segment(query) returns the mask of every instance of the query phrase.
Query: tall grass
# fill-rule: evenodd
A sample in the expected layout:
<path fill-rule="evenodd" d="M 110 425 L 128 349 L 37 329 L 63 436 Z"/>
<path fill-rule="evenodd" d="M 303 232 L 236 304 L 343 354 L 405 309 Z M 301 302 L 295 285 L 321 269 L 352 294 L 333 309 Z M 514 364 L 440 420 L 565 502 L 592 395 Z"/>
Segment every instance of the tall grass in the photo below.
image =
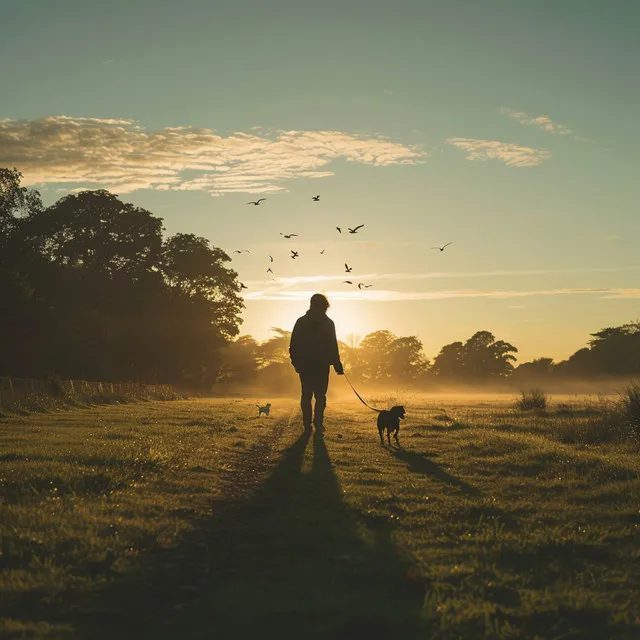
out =
<path fill-rule="evenodd" d="M 77 380 L 63 380 L 54 376 L 46 380 L 0 377 L 0 411 L 22 414 L 32 412 L 44 412 L 70 406 L 101 404 L 115 404 L 141 400 L 169 400 L 187 396 L 170 385 L 160 384 L 156 385 L 131 382 L 112 383 Z"/>
<path fill-rule="evenodd" d="M 640 435 L 640 383 L 634 381 L 626 387 L 621 396 L 620 404 L 626 419 L 630 428 L 636 435 Z"/>
<path fill-rule="evenodd" d="M 637 442 L 640 438 L 640 383 L 632 382 L 621 392 L 617 401 L 606 401 L 602 399 L 596 404 L 588 403 L 582 412 L 559 409 L 554 420 L 552 432 L 555 438 L 565 443 L 572 444 L 599 444 L 620 442 Z"/>
<path fill-rule="evenodd" d="M 546 411 L 547 399 L 543 391 L 539 389 L 531 389 L 529 392 L 521 391 L 521 397 L 517 399 L 515 404 L 516 408 L 522 411 Z"/>

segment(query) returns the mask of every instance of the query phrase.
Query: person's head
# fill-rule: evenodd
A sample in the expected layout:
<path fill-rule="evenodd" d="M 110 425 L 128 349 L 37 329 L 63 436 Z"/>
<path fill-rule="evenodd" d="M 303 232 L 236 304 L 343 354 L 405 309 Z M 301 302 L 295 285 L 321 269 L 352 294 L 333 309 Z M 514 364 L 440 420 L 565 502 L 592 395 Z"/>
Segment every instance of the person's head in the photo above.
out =
<path fill-rule="evenodd" d="M 315 313 L 326 313 L 326 312 L 330 305 L 328 300 L 323 294 L 316 293 L 311 297 L 310 302 L 310 310 Z"/>

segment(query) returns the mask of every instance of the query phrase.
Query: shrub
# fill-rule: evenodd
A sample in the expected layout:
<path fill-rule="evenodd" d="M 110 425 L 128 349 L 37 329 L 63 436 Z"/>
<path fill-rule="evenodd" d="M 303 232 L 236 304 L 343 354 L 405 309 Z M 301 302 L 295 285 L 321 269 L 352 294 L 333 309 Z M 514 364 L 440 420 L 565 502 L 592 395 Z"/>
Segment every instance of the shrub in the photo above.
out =
<path fill-rule="evenodd" d="M 543 391 L 539 389 L 533 389 L 527 392 L 521 392 L 521 397 L 517 399 L 515 404 L 516 408 L 522 411 L 529 411 L 531 410 L 542 411 L 546 410 L 547 398 Z"/>
<path fill-rule="evenodd" d="M 623 392 L 621 395 L 621 408 L 625 419 L 631 430 L 636 433 L 640 433 L 640 384 L 637 382 L 632 382 Z"/>

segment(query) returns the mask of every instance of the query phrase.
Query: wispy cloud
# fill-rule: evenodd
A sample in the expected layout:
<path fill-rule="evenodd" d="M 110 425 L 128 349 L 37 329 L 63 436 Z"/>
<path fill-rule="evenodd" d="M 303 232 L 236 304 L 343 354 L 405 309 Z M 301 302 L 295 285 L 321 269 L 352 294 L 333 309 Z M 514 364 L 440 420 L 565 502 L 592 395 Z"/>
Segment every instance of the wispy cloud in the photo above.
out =
<path fill-rule="evenodd" d="M 574 133 L 566 125 L 553 121 L 548 115 L 532 116 L 522 111 L 517 111 L 504 107 L 500 107 L 499 111 L 523 125 L 534 126 L 548 133 L 556 135 L 568 135 Z"/>
<path fill-rule="evenodd" d="M 562 289 L 545 289 L 520 291 L 508 290 L 451 290 L 424 292 L 403 292 L 391 290 L 343 291 L 326 291 L 331 300 L 354 300 L 375 302 L 442 300 L 456 298 L 479 298 L 502 299 L 542 296 L 585 295 L 595 295 L 606 299 L 619 298 L 640 299 L 640 289 L 624 288 L 564 288 Z M 316 290 L 271 290 L 265 289 L 245 294 L 244 299 L 248 301 L 291 301 L 308 300 Z"/>
<path fill-rule="evenodd" d="M 78 187 L 105 187 L 120 193 L 143 189 L 203 190 L 215 195 L 235 192 L 252 193 L 268 193 L 283 190 L 285 181 L 299 177 L 320 178 L 334 174 L 327 166 L 337 160 L 380 166 L 421 163 L 427 157 L 426 151 L 417 146 L 398 143 L 379 136 L 367 136 L 338 131 L 277 131 L 270 134 L 256 127 L 249 133 L 236 132 L 224 138 L 212 129 L 189 127 L 167 127 L 156 130 L 147 130 L 133 120 L 59 116 L 51 116 L 35 120 L 0 119 L 0 166 L 16 166 L 25 175 L 25 184 L 65 183 Z"/>
<path fill-rule="evenodd" d="M 501 270 L 464 272 L 436 272 L 414 273 L 377 273 L 373 272 L 358 275 L 357 279 L 364 282 L 379 281 L 391 281 L 395 282 L 428 280 L 433 279 L 459 279 L 489 277 L 509 277 L 564 274 L 611 273 L 616 273 L 640 271 L 640 265 L 635 265 L 623 267 L 610 267 L 583 269 L 543 269 Z M 333 283 L 347 279 L 346 273 L 341 275 L 323 275 L 279 277 L 276 284 L 283 289 L 290 289 L 298 285 L 308 284 Z M 246 284 L 263 287 L 268 282 L 264 280 L 247 280 Z"/>
<path fill-rule="evenodd" d="M 445 141 L 468 153 L 465 159 L 483 161 L 495 159 L 503 162 L 510 167 L 528 167 L 540 165 L 544 161 L 549 159 L 552 154 L 549 150 L 531 148 L 513 143 L 505 143 L 499 141 L 452 137 Z"/>
<path fill-rule="evenodd" d="M 532 116 L 522 111 L 516 111 L 512 109 L 504 107 L 499 107 L 499 112 L 515 120 L 521 124 L 528 126 L 533 126 L 546 132 L 553 135 L 571 135 L 574 133 L 570 128 L 563 124 L 553 121 L 548 115 Z M 579 142 L 583 142 L 594 143 L 594 140 L 578 135 L 573 135 L 573 139 Z"/>

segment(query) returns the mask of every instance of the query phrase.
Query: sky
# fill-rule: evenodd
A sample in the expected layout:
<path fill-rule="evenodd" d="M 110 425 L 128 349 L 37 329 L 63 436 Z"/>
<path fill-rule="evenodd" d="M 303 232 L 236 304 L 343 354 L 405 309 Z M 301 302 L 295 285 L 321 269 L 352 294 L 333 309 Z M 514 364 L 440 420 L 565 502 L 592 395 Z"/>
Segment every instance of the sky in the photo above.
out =
<path fill-rule="evenodd" d="M 640 4 L 632 0 L 515 1 L 489 0 L 295 2 L 248 0 L 221 3 L 201 0 L 3 1 L 0 30 L 0 166 L 17 167 L 48 204 L 75 190 L 105 188 L 164 219 L 165 234 L 196 233 L 227 252 L 246 289 L 241 331 L 265 340 L 273 327 L 291 328 L 315 291 L 327 293 L 340 338 L 383 329 L 420 337 L 430 358 L 444 345 L 485 329 L 517 346 L 519 363 L 539 356 L 562 360 L 586 344 L 593 331 L 640 319 L 640 213 L 638 202 Z M 443 252 L 432 247 L 452 242 Z M 346 230 L 364 224 L 355 235 Z M 245 204 L 266 197 L 259 206 Z"/>

